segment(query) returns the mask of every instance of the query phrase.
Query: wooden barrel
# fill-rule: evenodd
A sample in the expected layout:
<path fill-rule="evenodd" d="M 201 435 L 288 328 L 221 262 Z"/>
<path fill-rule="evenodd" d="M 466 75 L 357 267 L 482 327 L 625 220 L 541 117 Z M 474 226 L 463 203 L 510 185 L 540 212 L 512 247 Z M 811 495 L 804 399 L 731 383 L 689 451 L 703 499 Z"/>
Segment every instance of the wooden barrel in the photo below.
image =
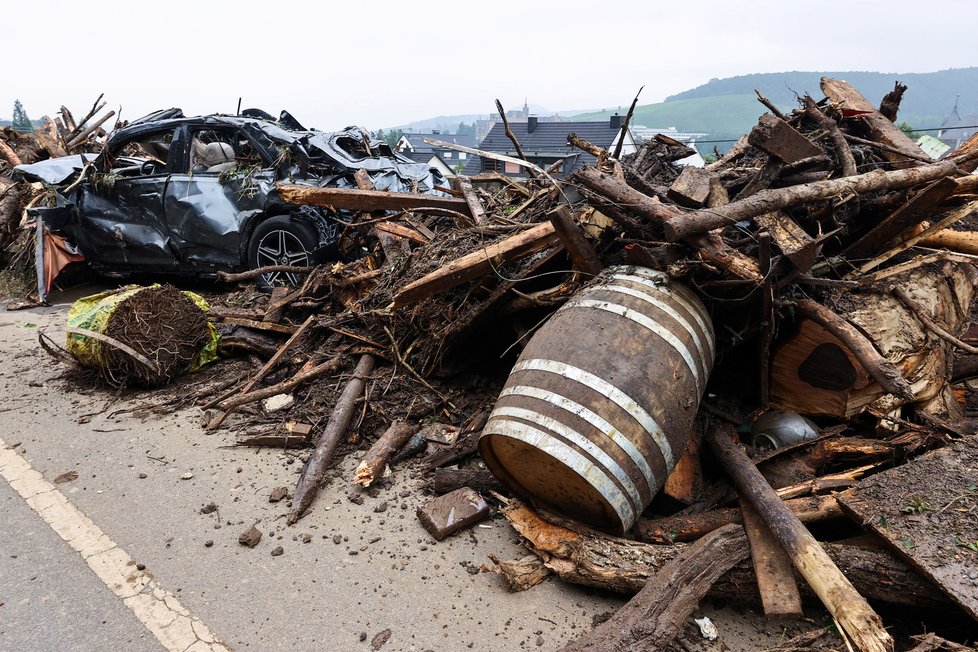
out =
<path fill-rule="evenodd" d="M 495 476 L 521 498 L 600 528 L 627 532 L 664 483 L 684 449 L 714 360 L 715 346 L 711 321 L 702 303 L 692 292 L 663 273 L 641 267 L 619 266 L 605 269 L 592 284 L 580 291 L 533 335 L 511 373 L 479 440 L 482 457 Z"/>

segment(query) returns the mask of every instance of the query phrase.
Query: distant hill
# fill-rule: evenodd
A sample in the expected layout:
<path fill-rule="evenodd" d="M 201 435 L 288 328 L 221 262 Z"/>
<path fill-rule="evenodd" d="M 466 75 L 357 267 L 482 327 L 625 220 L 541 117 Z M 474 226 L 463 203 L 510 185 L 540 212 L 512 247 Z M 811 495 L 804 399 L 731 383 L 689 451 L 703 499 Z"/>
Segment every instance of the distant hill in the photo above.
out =
<path fill-rule="evenodd" d="M 786 111 L 797 107 L 796 97 L 808 93 L 817 100 L 822 98 L 818 80 L 823 76 L 845 79 L 876 105 L 898 80 L 908 85 L 897 120 L 908 123 L 918 130 L 939 127 L 953 107 L 956 96 L 960 95 L 959 110 L 960 115 L 978 112 L 978 66 L 927 73 L 884 73 L 852 71 L 763 73 L 711 80 L 705 84 L 667 98 L 661 103 L 638 106 L 633 122 L 650 127 L 675 127 L 682 131 L 702 131 L 710 134 L 708 140 L 736 138 L 750 130 L 765 109 L 756 99 L 754 89 L 760 90 L 767 98 Z M 573 116 L 579 120 L 604 120 L 614 111 L 602 111 Z"/>

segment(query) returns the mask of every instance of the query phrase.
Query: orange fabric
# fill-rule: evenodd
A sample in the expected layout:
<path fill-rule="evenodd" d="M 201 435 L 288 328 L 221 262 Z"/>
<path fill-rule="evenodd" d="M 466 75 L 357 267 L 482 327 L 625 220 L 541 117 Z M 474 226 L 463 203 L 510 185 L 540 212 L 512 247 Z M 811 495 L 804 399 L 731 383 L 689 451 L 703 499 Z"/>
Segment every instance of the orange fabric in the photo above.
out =
<path fill-rule="evenodd" d="M 70 252 L 67 247 L 64 238 L 44 230 L 44 277 L 46 292 L 50 292 L 54 281 L 65 266 L 72 262 L 79 262 L 85 260 L 84 256 Z"/>

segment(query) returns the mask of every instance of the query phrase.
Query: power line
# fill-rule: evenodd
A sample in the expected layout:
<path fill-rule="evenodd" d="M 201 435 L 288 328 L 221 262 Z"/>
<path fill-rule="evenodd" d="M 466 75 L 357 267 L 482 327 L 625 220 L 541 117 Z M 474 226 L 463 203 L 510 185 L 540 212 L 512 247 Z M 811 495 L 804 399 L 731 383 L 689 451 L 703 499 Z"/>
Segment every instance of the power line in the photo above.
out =
<path fill-rule="evenodd" d="M 692 141 L 696 144 L 729 143 L 736 142 L 740 139 L 739 138 L 735 139 L 703 140 L 698 140 Z M 921 128 L 911 127 L 911 131 L 916 132 L 939 131 L 946 129 L 944 127 L 930 128 Z M 966 125 L 964 126 L 958 126 L 946 128 L 949 131 L 959 129 L 978 129 L 978 125 Z"/>

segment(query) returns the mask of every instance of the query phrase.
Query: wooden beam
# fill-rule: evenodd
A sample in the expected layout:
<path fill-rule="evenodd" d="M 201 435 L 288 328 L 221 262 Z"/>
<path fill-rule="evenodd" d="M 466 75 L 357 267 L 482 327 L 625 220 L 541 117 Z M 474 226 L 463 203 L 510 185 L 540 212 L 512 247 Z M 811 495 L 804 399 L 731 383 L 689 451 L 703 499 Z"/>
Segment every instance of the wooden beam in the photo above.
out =
<path fill-rule="evenodd" d="M 284 183 L 280 183 L 275 185 L 283 201 L 291 204 L 325 206 L 334 208 L 361 211 L 388 210 L 421 210 L 425 208 L 438 208 L 456 211 L 471 216 L 469 205 L 464 199 L 409 193 L 399 193 L 342 188 L 325 188 Z"/>
<path fill-rule="evenodd" d="M 544 249 L 559 239 L 551 222 L 545 222 L 525 231 L 448 263 L 431 273 L 405 286 L 394 296 L 393 307 L 401 307 L 415 303 L 433 295 L 447 290 L 487 273 L 494 267 Z"/>
<path fill-rule="evenodd" d="M 805 527 L 785 506 L 752 462 L 730 436 L 731 427 L 719 426 L 707 433 L 707 440 L 722 466 L 743 496 L 748 499 L 762 517 L 791 559 L 793 564 L 805 578 L 845 634 L 862 652 L 893 652 L 893 639 L 883 626 L 883 622 L 866 600 L 852 585 Z"/>
<path fill-rule="evenodd" d="M 784 120 L 771 114 L 765 113 L 760 118 L 758 123 L 748 135 L 748 143 L 785 163 L 792 163 L 802 159 L 825 154 L 824 150 L 811 142 Z"/>

